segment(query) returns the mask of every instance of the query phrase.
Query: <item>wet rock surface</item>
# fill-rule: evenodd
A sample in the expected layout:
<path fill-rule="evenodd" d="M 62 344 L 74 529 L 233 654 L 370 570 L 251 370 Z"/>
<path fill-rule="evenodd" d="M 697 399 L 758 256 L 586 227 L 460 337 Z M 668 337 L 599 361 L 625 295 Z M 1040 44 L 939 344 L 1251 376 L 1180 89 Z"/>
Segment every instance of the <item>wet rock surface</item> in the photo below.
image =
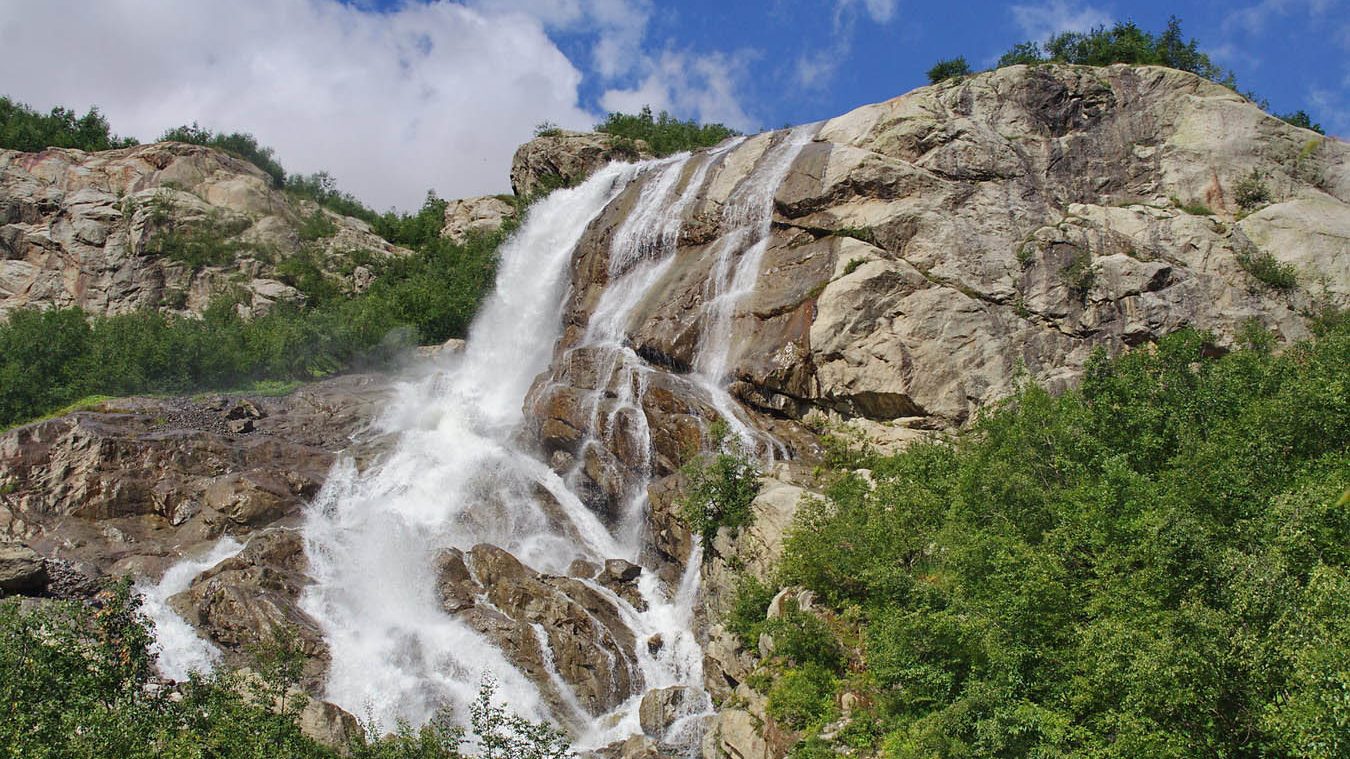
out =
<path fill-rule="evenodd" d="M 552 576 L 535 572 L 503 549 L 482 543 L 465 553 L 451 548 L 437 557 L 438 592 L 443 608 L 498 645 L 515 665 L 532 678 L 557 712 L 583 721 L 612 711 L 641 687 L 641 673 L 634 655 L 636 642 L 618 602 L 602 590 L 577 578 Z M 619 574 L 635 579 L 626 561 Z M 553 673 L 564 682 L 560 688 Z"/>

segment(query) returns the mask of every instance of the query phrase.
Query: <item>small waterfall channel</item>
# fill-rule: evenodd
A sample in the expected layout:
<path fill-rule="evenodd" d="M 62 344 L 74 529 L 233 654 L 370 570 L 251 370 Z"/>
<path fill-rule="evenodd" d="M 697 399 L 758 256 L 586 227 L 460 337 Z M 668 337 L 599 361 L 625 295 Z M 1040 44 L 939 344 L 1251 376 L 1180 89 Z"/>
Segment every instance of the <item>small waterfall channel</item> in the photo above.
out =
<path fill-rule="evenodd" d="M 325 697 L 354 714 L 391 729 L 400 719 L 418 726 L 446 707 L 462 719 L 486 675 L 496 681 L 498 698 L 524 717 L 567 725 L 579 749 L 595 748 L 642 731 L 638 708 L 645 691 L 682 685 L 695 696 L 685 698 L 663 742 L 695 752 L 710 702 L 702 689 L 702 652 L 693 628 L 702 552 L 696 541 L 681 576 L 666 582 L 644 560 L 652 436 L 642 406 L 652 368 L 625 340 L 638 311 L 676 264 L 680 227 L 725 156 L 755 141 L 760 153 L 723 208 L 701 315 L 699 347 L 687 381 L 750 447 L 774 456 L 773 443 L 754 431 L 724 387 L 736 351 L 731 335 L 736 309 L 753 290 L 770 231 L 774 193 L 816 128 L 812 126 L 729 142 L 715 149 L 637 164 L 611 164 L 578 187 L 556 191 L 532 207 L 525 222 L 501 250 L 497 287 L 480 312 L 463 353 L 441 359 L 435 371 L 401 383 L 376 427 L 395 441 L 389 453 L 363 470 L 343 458 L 307 511 L 302 531 L 313 581 L 301 598 L 301 608 L 318 622 L 331 655 Z M 618 517 L 605 522 L 577 494 L 578 471 L 552 468 L 537 457 L 522 434 L 528 395 L 536 378 L 548 369 L 561 335 L 570 261 L 587 228 L 627 188 L 641 182 L 611 240 L 607 286 L 573 350 L 588 349 L 603 357 L 595 369 L 610 392 L 594 394 L 586 446 L 628 445 L 642 455 L 641 475 L 626 483 Z M 598 669 L 616 673 L 602 714 L 563 675 L 555 629 L 533 617 L 510 628 L 513 599 L 500 596 L 494 572 L 516 560 L 529 570 L 521 581 L 609 604 L 619 624 L 595 618 L 596 603 L 559 601 L 600 652 Z M 575 570 L 617 559 L 644 567 L 628 594 Z M 454 609 L 446 604 L 446 571 L 473 590 Z M 174 658 L 209 669 L 210 653 L 197 651 Z M 168 597 L 184 580 L 176 575 L 152 595 Z M 476 621 L 453 612 L 472 605 Z M 205 567 L 183 564 L 188 579 Z M 219 548 L 221 555 L 239 550 L 232 542 Z M 484 632 L 514 629 L 505 639 Z"/>

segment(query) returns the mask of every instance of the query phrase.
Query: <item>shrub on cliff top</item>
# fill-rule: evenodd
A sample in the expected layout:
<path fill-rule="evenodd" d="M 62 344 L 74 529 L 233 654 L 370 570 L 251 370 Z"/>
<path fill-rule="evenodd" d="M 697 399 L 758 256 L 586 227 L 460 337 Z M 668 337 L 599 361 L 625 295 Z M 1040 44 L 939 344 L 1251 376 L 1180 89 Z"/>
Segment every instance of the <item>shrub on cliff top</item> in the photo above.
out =
<path fill-rule="evenodd" d="M 664 110 L 654 117 L 650 107 L 644 106 L 638 114 L 610 113 L 604 121 L 595 125 L 595 131 L 633 140 L 644 140 L 656 156 L 660 157 L 683 151 L 716 145 L 727 138 L 740 133 L 720 123 L 700 124 L 693 120 L 681 121 Z"/>

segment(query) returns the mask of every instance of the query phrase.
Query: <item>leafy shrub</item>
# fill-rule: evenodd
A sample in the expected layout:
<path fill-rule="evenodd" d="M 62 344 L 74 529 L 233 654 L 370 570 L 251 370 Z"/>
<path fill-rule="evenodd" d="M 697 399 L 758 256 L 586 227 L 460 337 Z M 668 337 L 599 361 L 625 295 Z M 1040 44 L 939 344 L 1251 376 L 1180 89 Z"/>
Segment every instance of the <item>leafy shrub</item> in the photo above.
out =
<path fill-rule="evenodd" d="M 1251 173 L 1239 180 L 1234 186 L 1234 199 L 1242 211 L 1249 213 L 1270 202 L 1272 197 L 1259 169 L 1253 169 Z"/>
<path fill-rule="evenodd" d="M 955 58 L 940 60 L 929 69 L 926 73 L 929 83 L 934 84 L 950 79 L 968 76 L 973 72 L 963 55 Z"/>
<path fill-rule="evenodd" d="M 1303 110 L 1298 110 L 1293 112 L 1279 115 L 1277 117 L 1286 122 L 1294 126 L 1310 130 L 1320 134 L 1326 134 L 1321 124 L 1314 122 L 1309 114 Z"/>
<path fill-rule="evenodd" d="M 260 145 L 254 135 L 239 132 L 227 133 L 219 132 L 213 133 L 194 122 L 191 126 L 183 125 L 168 130 L 160 136 L 158 141 L 173 141 L 212 147 L 223 150 L 252 163 L 270 177 L 273 185 L 279 188 L 284 187 L 286 174 L 281 165 L 275 160 L 273 149 Z"/>
<path fill-rule="evenodd" d="M 776 680 L 768 694 L 767 711 L 769 715 L 795 729 L 802 729 L 814 723 L 820 723 L 832 711 L 837 680 L 829 670 L 813 663 L 789 670 Z"/>
<path fill-rule="evenodd" d="M 701 536 L 709 544 L 721 526 L 736 527 L 748 525 L 753 517 L 751 504 L 759 489 L 760 472 L 757 463 L 744 452 L 738 440 L 729 435 L 725 424 L 719 422 L 710 429 L 711 451 L 690 459 L 680 470 L 686 483 L 680 498 L 680 516 L 692 532 Z"/>
<path fill-rule="evenodd" d="M 1096 276 L 1091 254 L 1085 251 L 1079 251 L 1060 272 L 1061 279 L 1070 293 L 1081 301 L 1086 299 L 1096 281 Z"/>
<path fill-rule="evenodd" d="M 298 231 L 300 241 L 313 241 L 334 235 L 337 231 L 337 226 L 328 215 L 321 210 L 317 210 L 303 218 Z"/>
<path fill-rule="evenodd" d="M 737 636 L 745 648 L 753 649 L 765 622 L 766 612 L 775 594 L 775 590 L 752 575 L 745 574 L 738 577 L 734 589 L 730 608 L 724 621 L 728 630 Z"/>
<path fill-rule="evenodd" d="M 550 121 L 544 121 L 539 123 L 535 126 L 534 133 L 534 137 L 547 137 L 562 135 L 562 130 L 557 124 Z"/>
<path fill-rule="evenodd" d="M 611 112 L 604 121 L 596 124 L 595 131 L 633 140 L 644 140 L 653 153 L 659 157 L 702 147 L 710 147 L 740 133 L 720 123 L 700 124 L 692 120 L 682 121 L 665 111 L 654 117 L 650 108 L 645 105 L 637 115 Z"/>
<path fill-rule="evenodd" d="M 1345 392 L 1344 367 L 1350 359 L 1350 332 L 1342 321 L 1311 342 L 1273 352 L 1259 345 L 1217 356 L 1211 338 L 1185 331 L 1111 360 L 1099 354 L 1089 362 L 1081 389 L 1055 396 L 1029 385 L 951 442 L 918 444 L 872 465 L 873 488 L 841 475 L 829 489 L 829 501 L 802 504 L 786 543 L 781 578 L 811 588 L 832 609 L 861 608 L 865 657 L 877 724 L 885 725 L 884 751 L 896 756 L 1198 755 L 1339 756 L 1347 752 L 1343 685 L 1350 630 L 1343 622 L 1350 575 L 1350 501 L 1344 492 L 1350 479 L 1350 395 Z M 780 694 L 778 710 L 801 723 L 815 713 L 796 682 L 768 688 Z"/>
<path fill-rule="evenodd" d="M 1209 216 L 1213 215 L 1213 211 L 1206 205 L 1198 201 L 1184 202 L 1174 196 L 1171 200 L 1174 206 L 1185 213 L 1192 215 L 1203 216 Z"/>
<path fill-rule="evenodd" d="M 29 152 L 37 152 L 49 147 L 74 148 L 91 152 L 132 146 L 138 143 L 133 138 L 120 138 L 113 134 L 107 121 L 97 108 L 91 108 L 83 117 L 77 117 L 74 111 L 61 107 L 55 107 L 46 115 L 40 114 L 28 106 L 5 97 L 0 97 L 0 148 Z"/>
<path fill-rule="evenodd" d="M 1297 274 L 1294 266 L 1279 262 L 1269 251 L 1242 251 L 1235 254 L 1240 267 L 1258 281 L 1274 289 L 1281 290 L 1289 290 L 1297 287 Z"/>
<path fill-rule="evenodd" d="M 308 175 L 287 174 L 283 188 L 291 196 L 310 200 L 336 213 L 360 219 L 372 225 L 376 224 L 379 215 L 353 196 L 339 189 L 335 179 L 324 170 Z"/>

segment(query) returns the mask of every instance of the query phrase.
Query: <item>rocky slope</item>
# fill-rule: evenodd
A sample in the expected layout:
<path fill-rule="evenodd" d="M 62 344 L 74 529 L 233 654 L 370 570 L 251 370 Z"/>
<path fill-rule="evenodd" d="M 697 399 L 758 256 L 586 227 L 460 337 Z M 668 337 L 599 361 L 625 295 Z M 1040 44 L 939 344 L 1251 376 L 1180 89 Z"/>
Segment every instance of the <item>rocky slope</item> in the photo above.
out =
<path fill-rule="evenodd" d="M 1187 326 L 1211 330 L 1225 346 L 1251 321 L 1289 341 L 1306 336 L 1309 315 L 1324 307 L 1345 307 L 1350 293 L 1350 146 L 1274 119 L 1230 90 L 1180 71 L 1147 67 L 1017 66 L 920 90 L 822 123 L 776 192 L 773 231 L 753 293 L 732 319 L 727 381 L 740 403 L 798 457 L 811 457 L 811 427 L 828 420 L 849 425 L 882 447 L 965 423 L 981 406 L 1007 395 L 1023 375 L 1054 388 L 1076 381 L 1093 350 L 1121 351 Z M 648 363 L 640 405 L 654 451 L 634 451 L 629 435 L 613 433 L 631 375 L 609 371 L 615 359 L 584 344 L 588 325 L 612 278 L 611 245 L 643 185 L 632 185 L 590 229 L 574 257 L 573 288 L 564 316 L 566 332 L 550 372 L 537 383 L 533 409 L 539 441 L 560 472 L 568 472 L 603 514 L 623 502 L 628 484 L 651 473 L 651 543 L 656 554 L 674 560 L 685 554 L 687 537 L 669 508 L 678 466 L 715 412 L 708 398 L 688 381 L 703 345 L 718 249 L 757 165 L 786 135 L 758 135 L 713 158 L 695 202 L 685 207 L 674 262 L 648 291 L 621 339 Z M 705 675 L 713 696 L 751 706 L 722 711 L 706 750 L 735 757 L 780 756 L 790 742 L 763 712 L 763 698 L 743 684 L 751 660 L 712 624 Z M 704 575 L 710 622 L 718 619 L 732 564 L 761 572 L 771 565 L 807 477 L 783 465 L 756 502 L 756 525 L 740 535 L 722 531 Z M 1261 278 L 1259 262 L 1293 270 L 1297 285 L 1277 288 Z M 697 171 L 697 159 L 686 166 L 684 182 Z"/>
<path fill-rule="evenodd" d="M 271 186 L 268 176 L 249 163 L 212 148 L 180 143 L 161 143 L 90 154 L 71 149 L 52 149 L 30 154 L 0 150 L 0 314 L 27 306 L 79 306 L 92 313 L 113 314 L 146 308 L 198 314 L 216 294 L 241 290 L 247 312 L 264 312 L 277 301 L 304 301 L 301 292 L 283 282 L 282 262 L 302 255 L 349 292 L 362 290 L 371 280 L 370 260 L 407 253 L 376 236 L 363 221 L 329 212 L 308 201 L 296 201 Z"/>
<path fill-rule="evenodd" d="M 793 736 L 764 713 L 764 699 L 745 683 L 755 661 L 718 625 L 734 566 L 762 575 L 773 565 L 799 497 L 811 489 L 810 466 L 822 424 L 846 425 L 883 447 L 963 424 L 1026 376 L 1055 388 L 1076 381 L 1092 350 L 1124 351 L 1188 325 L 1210 330 L 1227 346 L 1253 320 L 1286 341 L 1306 336 L 1311 313 L 1350 302 L 1350 146 L 1273 119 L 1231 91 L 1185 73 L 1156 67 L 1013 67 L 921 89 L 816 125 L 772 192 L 772 220 L 752 290 L 727 320 L 726 384 L 741 416 L 780 452 L 756 502 L 753 527 L 719 532 L 703 567 L 704 685 L 722 709 L 706 732 L 705 756 L 782 757 Z M 132 400 L 13 430 L 0 437 L 0 529 L 10 544 L 0 556 L 0 587 L 15 592 L 77 594 L 98 573 L 141 572 L 153 577 L 175 558 L 226 532 L 253 536 L 243 552 L 207 571 L 173 604 L 229 653 L 285 623 L 301 629 L 314 685 L 324 672 L 324 641 L 294 603 L 307 571 L 303 548 L 287 528 L 382 396 L 377 382 L 347 377 L 282 400 Z M 744 231 L 742 205 L 790 135 L 772 131 L 704 152 L 681 163 L 672 192 L 690 191 L 671 226 L 674 249 L 612 342 L 594 340 L 596 309 L 637 263 L 611 260 L 630 213 L 663 176 L 651 171 L 628 186 L 590 226 L 573 255 L 561 340 L 528 399 L 526 441 L 611 525 L 637 488 L 648 497 L 645 564 L 674 586 L 693 541 L 672 510 L 679 468 L 726 410 L 698 377 L 716 307 L 719 251 L 733 250 Z M 267 281 L 265 262 L 248 255 L 234 267 L 190 272 L 162 257 L 137 256 L 161 194 L 242 224 L 239 241 L 304 222 L 250 170 L 197 147 L 161 145 L 87 156 L 66 151 L 0 155 L 0 181 L 31 189 L 10 205 L 0 237 L 0 294 L 10 308 L 38 297 L 108 311 L 161 303 L 169 280 L 190 292 L 182 308 L 195 309 L 221 280 Z M 632 565 L 575 566 L 564 576 L 539 574 L 499 547 L 484 545 L 438 556 L 436 591 L 441 607 L 491 640 L 557 704 L 567 699 L 547 671 L 554 663 L 582 715 L 600 713 L 637 691 L 629 652 L 663 642 L 635 640 L 617 611 L 643 570 Z M 523 145 L 511 173 L 517 193 L 579 181 L 614 154 L 604 136 L 561 135 Z M 607 756 L 661 756 L 664 732 L 693 695 L 656 689 L 643 699 L 643 736 L 605 750 Z M 452 205 L 456 230 L 470 230 L 504 209 L 479 201 Z M 1272 286 L 1268 272 L 1291 266 L 1295 286 Z M 334 220 L 344 235 L 369 234 L 352 221 Z"/>

